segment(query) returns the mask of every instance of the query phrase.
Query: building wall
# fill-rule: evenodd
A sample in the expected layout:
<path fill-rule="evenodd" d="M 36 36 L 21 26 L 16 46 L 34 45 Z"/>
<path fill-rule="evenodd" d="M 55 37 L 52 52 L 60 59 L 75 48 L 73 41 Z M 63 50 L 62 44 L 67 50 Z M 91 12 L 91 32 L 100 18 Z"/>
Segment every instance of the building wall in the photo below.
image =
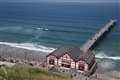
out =
<path fill-rule="evenodd" d="M 49 64 L 49 60 L 52 59 L 54 59 L 55 63 L 56 66 L 58 63 L 58 61 L 56 57 L 51 55 L 47 57 L 47 64 Z"/>
<path fill-rule="evenodd" d="M 61 66 L 62 62 L 62 60 L 70 61 L 71 68 L 75 68 L 75 62 L 68 54 L 64 54 L 63 56 L 58 59 L 58 65 Z"/>
<path fill-rule="evenodd" d="M 79 64 L 83 64 L 85 68 L 84 67 L 84 71 L 79 71 L 81 70 L 78 71 L 82 73 L 85 71 L 88 71 L 88 66 L 89 68 L 88 64 L 87 64 L 83 61 L 79 61 L 75 62 L 68 54 L 65 54 L 58 59 L 54 56 L 50 55 L 47 59 L 47 62 L 48 64 L 50 59 L 54 59 L 55 61 L 55 65 L 61 66 L 62 62 L 62 60 L 70 61 L 71 68 L 79 69 L 79 65 Z"/>
<path fill-rule="evenodd" d="M 88 64 L 87 64 L 83 61 L 79 60 L 81 61 L 76 62 L 76 69 L 79 69 L 79 64 L 83 64 L 85 68 L 84 67 L 84 71 L 88 71 Z"/>
<path fill-rule="evenodd" d="M 90 62 L 92 63 L 88 65 L 85 61 L 80 60 L 76 62 L 71 58 L 71 56 L 66 53 L 67 54 L 65 54 L 59 58 L 54 57 L 56 56 L 49 55 L 47 58 L 48 68 L 55 66 L 54 65 L 58 65 L 57 66 L 58 71 L 63 72 L 63 71 L 66 72 L 66 71 L 69 72 L 70 70 L 70 68 L 72 68 L 76 69 L 77 72 L 84 74 L 90 74 L 90 71 L 91 73 L 94 69 L 95 68 L 92 69 L 90 68 L 92 64 L 93 67 L 94 63 L 93 65 L 95 59 L 92 60 L 94 61 Z M 70 63 L 71 67 L 69 68 L 63 67 L 61 66 L 62 62 L 62 60 L 70 61 Z M 50 65 L 49 62 L 50 59 L 54 59 L 55 63 L 56 64 L 52 65 Z M 85 67 L 84 68 L 83 70 L 79 70 L 79 64 L 81 64 Z"/>

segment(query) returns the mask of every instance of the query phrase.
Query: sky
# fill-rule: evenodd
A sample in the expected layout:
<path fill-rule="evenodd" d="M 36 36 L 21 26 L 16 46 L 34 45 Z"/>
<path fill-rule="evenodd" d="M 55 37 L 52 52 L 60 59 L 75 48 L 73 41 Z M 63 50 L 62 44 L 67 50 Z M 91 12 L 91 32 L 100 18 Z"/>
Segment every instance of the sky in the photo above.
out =
<path fill-rule="evenodd" d="M 120 0 L 0 0 L 0 2 L 120 2 Z"/>

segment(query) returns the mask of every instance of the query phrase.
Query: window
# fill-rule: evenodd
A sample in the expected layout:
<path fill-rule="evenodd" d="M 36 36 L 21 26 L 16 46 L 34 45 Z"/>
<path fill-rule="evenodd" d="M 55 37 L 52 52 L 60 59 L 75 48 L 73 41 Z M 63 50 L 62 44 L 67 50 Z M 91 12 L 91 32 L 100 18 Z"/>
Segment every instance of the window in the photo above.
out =
<path fill-rule="evenodd" d="M 62 62 L 61 66 L 63 67 L 70 68 L 71 66 L 71 62 L 72 61 L 68 60 L 63 59 Z"/>
<path fill-rule="evenodd" d="M 49 62 L 49 64 L 54 65 L 55 62 L 54 59 L 50 59 Z"/>
<path fill-rule="evenodd" d="M 61 66 L 63 67 L 70 68 L 71 67 L 70 64 L 62 64 Z"/>
<path fill-rule="evenodd" d="M 84 71 L 84 64 L 80 64 L 79 66 L 79 70 Z"/>

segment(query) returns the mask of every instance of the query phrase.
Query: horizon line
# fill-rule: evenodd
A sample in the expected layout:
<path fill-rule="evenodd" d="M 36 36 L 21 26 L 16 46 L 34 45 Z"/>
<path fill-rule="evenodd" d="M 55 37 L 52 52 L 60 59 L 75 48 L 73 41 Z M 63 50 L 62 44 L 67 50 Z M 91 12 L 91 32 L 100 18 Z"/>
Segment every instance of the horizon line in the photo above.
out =
<path fill-rule="evenodd" d="M 88 2 L 81 2 L 73 1 L 75 2 L 71 1 L 67 2 L 69 1 L 53 1 L 55 2 L 51 1 L 40 1 L 36 2 L 28 1 L 0 1 L 0 2 L 5 3 L 115 3 L 119 4 L 120 2 L 106 2 L 108 1 L 104 2 L 100 1 L 102 2 L 92 2 L 94 1 Z"/>
<path fill-rule="evenodd" d="M 1 2 L 7 2 L 5 3 L 9 2 L 13 3 L 12 2 L 20 3 L 18 2 L 22 2 L 25 3 L 23 2 L 28 3 L 39 3 L 43 2 L 48 3 L 120 3 L 120 1 L 0 1 Z"/>

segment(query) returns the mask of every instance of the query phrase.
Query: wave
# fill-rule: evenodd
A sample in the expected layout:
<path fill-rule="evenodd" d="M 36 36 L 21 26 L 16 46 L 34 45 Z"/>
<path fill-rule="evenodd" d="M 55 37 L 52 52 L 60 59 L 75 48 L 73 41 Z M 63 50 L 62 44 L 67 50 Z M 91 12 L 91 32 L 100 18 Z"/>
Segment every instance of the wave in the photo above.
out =
<path fill-rule="evenodd" d="M 120 60 L 120 56 L 110 56 L 106 54 L 102 51 L 100 53 L 99 51 L 96 55 L 96 58 L 101 58 L 106 59 L 119 60 Z"/>
<path fill-rule="evenodd" d="M 31 43 L 14 43 L 4 42 L 0 42 L 0 44 L 5 45 L 7 45 L 13 47 L 25 49 L 29 50 L 38 51 L 42 52 L 49 53 L 53 52 L 55 49 L 55 48 L 48 47 L 41 45 L 39 45 Z"/>
<path fill-rule="evenodd" d="M 52 51 L 56 50 L 56 48 L 48 47 L 42 45 L 38 45 L 33 43 L 16 43 L 4 42 L 0 42 L 0 44 L 5 45 L 7 45 L 13 47 L 25 49 L 30 50 L 43 52 L 48 53 L 54 52 Z M 120 56 L 110 56 L 106 54 L 102 51 L 96 53 L 95 51 L 96 55 L 95 56 L 96 58 L 107 59 L 116 60 L 120 60 Z"/>
<path fill-rule="evenodd" d="M 66 28 L 68 30 L 65 30 L 65 28 L 63 30 L 62 28 L 58 29 L 51 29 L 40 27 L 39 27 L 34 29 L 38 30 L 43 31 L 56 32 L 69 33 L 77 33 L 75 34 L 82 33 L 92 33 L 90 34 L 94 33 L 94 30 L 90 30 L 90 29 L 86 31 L 86 29 L 81 29 L 77 30 L 79 29 L 74 29 L 74 28 L 71 30 Z"/>
<path fill-rule="evenodd" d="M 48 31 L 50 29 L 40 27 L 35 29 L 38 29 L 36 30 Z"/>

